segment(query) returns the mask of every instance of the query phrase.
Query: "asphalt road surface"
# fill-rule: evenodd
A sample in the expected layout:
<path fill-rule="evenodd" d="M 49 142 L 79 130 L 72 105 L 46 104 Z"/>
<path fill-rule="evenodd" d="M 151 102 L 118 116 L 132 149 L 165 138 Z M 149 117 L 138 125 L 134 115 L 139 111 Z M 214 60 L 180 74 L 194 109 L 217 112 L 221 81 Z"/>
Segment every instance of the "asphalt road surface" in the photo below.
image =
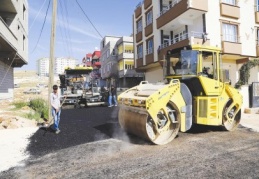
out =
<path fill-rule="evenodd" d="M 109 108 L 107 107 L 90 107 L 92 108 L 72 109 L 62 110 L 60 126 L 61 133 L 57 135 L 48 130 L 40 129 L 30 138 L 30 144 L 26 150 L 32 155 L 25 163 L 25 165 L 13 168 L 7 171 L 0 173 L 0 178 L 86 178 L 103 178 L 107 179 L 122 178 L 132 179 L 139 178 L 248 178 L 259 178 L 259 134 L 241 126 L 235 132 L 228 132 L 222 131 L 220 127 L 195 126 L 187 133 L 180 133 L 171 143 L 161 146 L 154 145 L 132 135 L 128 135 L 119 127 L 117 119 L 118 107 Z"/>

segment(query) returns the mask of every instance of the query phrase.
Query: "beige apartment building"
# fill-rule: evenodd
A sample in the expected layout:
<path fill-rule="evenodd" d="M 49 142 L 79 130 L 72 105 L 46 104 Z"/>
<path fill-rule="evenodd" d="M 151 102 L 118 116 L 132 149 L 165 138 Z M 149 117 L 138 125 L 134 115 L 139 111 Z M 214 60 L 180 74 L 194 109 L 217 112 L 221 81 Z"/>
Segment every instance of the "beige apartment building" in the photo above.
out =
<path fill-rule="evenodd" d="M 229 76 L 233 85 L 239 80 L 239 69 L 245 62 L 259 57 L 259 48 L 258 44 L 259 34 L 259 7 L 258 0 L 145 0 L 136 7 L 133 17 L 134 45 L 136 50 L 135 57 L 135 69 L 145 72 L 146 81 L 155 82 L 163 80 L 163 74 L 162 61 L 165 57 L 167 51 L 173 49 L 190 45 L 197 44 L 221 47 L 222 51 L 222 67 Z M 259 82 L 259 67 L 255 67 L 251 71 L 249 82 Z"/>
<path fill-rule="evenodd" d="M 141 73 L 136 72 L 135 68 L 134 67 L 134 52 L 133 37 L 122 36 L 117 42 L 115 47 L 116 49 L 118 65 L 118 86 L 122 88 L 127 88 L 132 87 L 137 85 L 142 81 L 143 81 L 144 74 L 140 72 Z"/>
<path fill-rule="evenodd" d="M 0 5 L 0 99 L 6 99 L 13 98 L 14 79 L 13 72 L 14 68 L 18 68 L 28 63 L 28 4 L 27 0 L 1 0 Z"/>

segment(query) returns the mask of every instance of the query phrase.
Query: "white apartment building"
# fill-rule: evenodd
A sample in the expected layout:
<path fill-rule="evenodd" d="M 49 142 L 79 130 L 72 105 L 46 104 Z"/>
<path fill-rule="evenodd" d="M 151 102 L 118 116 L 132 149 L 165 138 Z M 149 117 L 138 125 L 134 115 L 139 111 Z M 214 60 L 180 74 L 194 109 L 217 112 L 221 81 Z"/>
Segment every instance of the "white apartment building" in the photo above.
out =
<path fill-rule="evenodd" d="M 18 68 L 28 63 L 28 4 L 27 0 L 1 0 L 0 5 L 0 100 L 3 99 L 13 98 L 14 78 L 13 72 L 14 68 Z"/>
<path fill-rule="evenodd" d="M 54 75 L 63 74 L 65 69 L 69 67 L 70 68 L 75 68 L 76 64 L 77 64 L 77 60 L 72 58 L 55 58 L 55 63 L 54 61 L 55 66 L 53 67 L 54 69 Z M 37 71 L 39 76 L 48 76 L 49 72 L 49 58 L 42 58 L 37 61 Z"/>
<path fill-rule="evenodd" d="M 185 0 L 145 0 L 136 7 L 133 17 L 134 41 L 134 47 L 136 50 L 135 57 L 135 68 L 144 72 L 147 81 L 154 82 L 163 80 L 163 69 L 161 63 L 165 56 L 167 51 L 173 49 L 195 44 L 214 46 L 222 48 L 222 68 L 228 73 L 233 85 L 239 80 L 239 70 L 242 65 L 249 60 L 256 59 L 259 55 L 259 47 L 258 43 L 259 37 L 259 4 L 258 0 Z M 249 82 L 259 82 L 259 67 L 255 67 L 251 71 Z"/>
<path fill-rule="evenodd" d="M 116 55 L 116 51 L 115 47 L 117 42 L 121 37 L 111 36 L 105 36 L 102 40 L 100 46 L 101 56 L 100 61 L 101 59 L 101 75 L 102 79 L 106 79 L 108 85 L 110 84 L 114 84 L 118 74 L 118 67 L 117 69 L 118 64 Z"/>

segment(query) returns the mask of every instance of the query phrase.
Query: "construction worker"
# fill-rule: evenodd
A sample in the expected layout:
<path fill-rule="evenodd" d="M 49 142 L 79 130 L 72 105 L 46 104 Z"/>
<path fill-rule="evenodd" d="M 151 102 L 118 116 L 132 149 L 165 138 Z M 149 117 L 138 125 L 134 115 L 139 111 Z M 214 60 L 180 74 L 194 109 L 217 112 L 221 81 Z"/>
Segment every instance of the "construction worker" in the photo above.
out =
<path fill-rule="evenodd" d="M 61 110 L 60 97 L 60 95 L 58 91 L 58 87 L 57 85 L 53 85 L 53 91 L 50 95 L 51 106 L 52 108 L 51 110 L 54 121 L 54 127 L 53 125 L 56 134 L 58 134 L 60 131 L 59 126 Z"/>
<path fill-rule="evenodd" d="M 114 106 L 117 106 L 116 93 L 116 89 L 113 84 L 112 86 L 111 84 L 111 87 L 109 93 L 109 106 L 107 107 L 112 107 L 113 105 L 112 101 L 113 103 L 114 101 Z"/>

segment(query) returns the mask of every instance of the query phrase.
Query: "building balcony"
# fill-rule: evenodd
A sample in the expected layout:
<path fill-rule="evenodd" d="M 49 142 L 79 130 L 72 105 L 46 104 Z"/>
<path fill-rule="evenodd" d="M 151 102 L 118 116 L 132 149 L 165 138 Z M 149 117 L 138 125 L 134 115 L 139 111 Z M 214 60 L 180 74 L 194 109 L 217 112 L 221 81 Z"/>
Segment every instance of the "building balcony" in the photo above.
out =
<path fill-rule="evenodd" d="M 139 73 L 137 72 L 133 69 L 123 69 L 125 70 L 120 70 L 119 73 L 119 78 L 128 77 L 142 77 L 145 75 L 143 73 Z"/>
<path fill-rule="evenodd" d="M 0 37 L 1 41 L 5 41 L 10 47 L 12 47 L 13 50 L 17 51 L 18 41 L 18 39 L 17 38 L 9 28 L 8 26 L 2 18 L 0 16 Z"/>
<path fill-rule="evenodd" d="M 224 16 L 236 19 L 239 19 L 240 17 L 240 7 L 237 7 L 239 6 L 223 3 L 221 3 L 220 6 L 220 10 L 221 16 Z"/>
<path fill-rule="evenodd" d="M 12 67 L 20 67 L 27 63 L 25 59 L 23 58 L 25 57 L 24 52 L 21 48 L 18 43 L 19 43 L 18 39 L 10 29 L 3 19 L 0 16 L 0 49 L 1 57 L 4 59 L 13 59 L 14 57 L 14 60 L 12 64 Z"/>
<path fill-rule="evenodd" d="M 1 0 L 0 12 L 2 11 L 6 13 L 13 13 L 17 14 L 17 5 L 15 1 L 13 0 Z"/>
<path fill-rule="evenodd" d="M 146 61 L 146 65 L 148 65 L 154 63 L 154 56 L 153 49 L 149 49 L 148 51 L 147 49 L 147 52 L 145 56 Z"/>
<path fill-rule="evenodd" d="M 161 11 L 158 18 L 156 19 L 157 23 L 157 29 L 158 29 L 171 22 L 177 18 L 179 21 L 183 21 L 187 20 L 188 21 L 202 15 L 203 13 L 208 11 L 208 0 L 201 0 L 197 1 L 191 0 L 173 0 L 172 3 L 165 8 Z"/>
<path fill-rule="evenodd" d="M 147 37 L 153 33 L 153 23 L 150 24 L 145 27 L 145 36 Z"/>
<path fill-rule="evenodd" d="M 259 23 L 259 12 L 257 10 L 255 13 L 255 23 Z"/>
<path fill-rule="evenodd" d="M 142 40 L 143 36 L 142 33 L 143 35 L 142 31 L 139 31 L 136 35 L 136 42 L 140 42 Z"/>
<path fill-rule="evenodd" d="M 152 5 L 152 0 L 144 0 L 144 9 L 146 9 Z"/>
<path fill-rule="evenodd" d="M 242 54 L 242 47 L 241 43 L 236 42 L 222 41 L 222 52 L 227 54 L 231 54 L 240 55 Z"/>
<path fill-rule="evenodd" d="M 144 65 L 143 62 L 143 58 L 139 58 L 137 59 L 136 60 L 136 68 L 142 67 Z"/>
<path fill-rule="evenodd" d="M 132 50 L 125 50 L 124 52 L 118 55 L 118 60 L 125 59 L 134 59 L 134 51 Z"/>
<path fill-rule="evenodd" d="M 170 50 L 183 47 L 186 46 L 195 44 L 210 45 L 210 41 L 209 39 L 205 39 L 204 34 L 203 32 L 189 32 L 191 33 L 186 33 L 176 38 L 173 38 L 170 42 L 162 44 L 160 46 L 158 50 L 158 60 L 163 60 L 165 56 L 166 55 L 168 50 Z"/>
<path fill-rule="evenodd" d="M 142 13 L 142 3 L 139 3 L 136 8 L 135 11 L 135 18 L 138 18 Z"/>

